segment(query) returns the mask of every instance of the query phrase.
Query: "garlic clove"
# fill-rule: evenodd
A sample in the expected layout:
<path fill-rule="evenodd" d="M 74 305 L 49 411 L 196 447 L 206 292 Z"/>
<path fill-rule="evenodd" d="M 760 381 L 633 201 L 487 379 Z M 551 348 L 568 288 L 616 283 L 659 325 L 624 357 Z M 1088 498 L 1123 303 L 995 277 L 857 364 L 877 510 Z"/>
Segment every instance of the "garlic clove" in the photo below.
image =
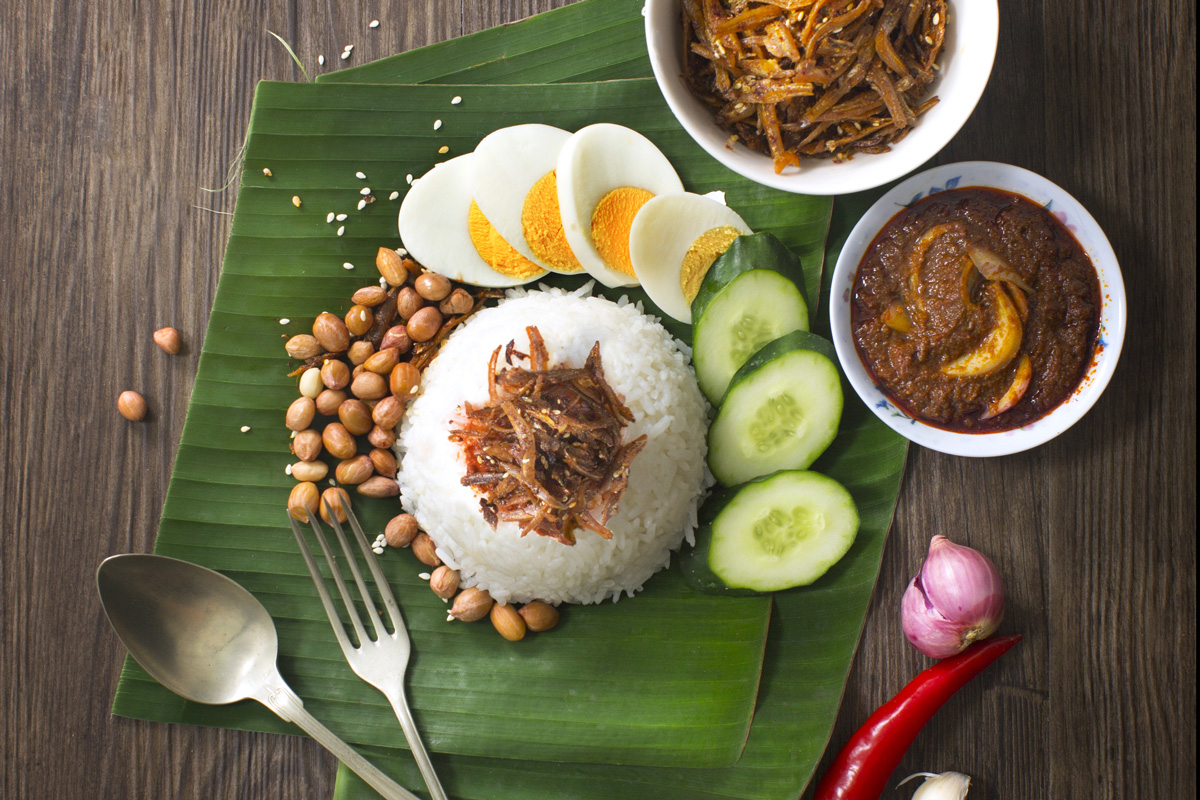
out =
<path fill-rule="evenodd" d="M 952 771 L 948 771 L 940 774 L 924 773 L 917 773 L 904 779 L 899 785 L 906 783 L 916 777 L 925 777 L 925 781 L 921 784 L 913 795 L 911 800 L 965 800 L 970 784 L 970 777 L 964 774 Z"/>

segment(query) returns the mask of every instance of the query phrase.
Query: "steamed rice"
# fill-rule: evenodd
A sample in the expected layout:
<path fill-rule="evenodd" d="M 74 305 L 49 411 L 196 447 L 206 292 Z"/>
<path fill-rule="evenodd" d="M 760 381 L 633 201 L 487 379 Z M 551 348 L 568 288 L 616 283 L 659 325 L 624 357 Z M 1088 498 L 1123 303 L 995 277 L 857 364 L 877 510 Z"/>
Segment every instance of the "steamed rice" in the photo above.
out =
<path fill-rule="evenodd" d="M 531 292 L 515 290 L 495 308 L 483 309 L 452 334 L 422 376 L 420 392 L 407 411 L 395 448 L 401 461 L 401 500 L 437 545 L 438 555 L 461 575 L 463 585 L 484 588 L 499 602 L 527 602 L 538 598 L 549 602 L 596 603 L 638 591 L 649 577 L 669 563 L 670 555 L 685 540 L 692 542 L 697 505 L 706 486 L 705 441 L 707 407 L 679 343 L 634 304 L 551 289 Z M 583 529 L 572 547 L 532 533 L 522 537 L 516 523 L 501 521 L 494 530 L 481 516 L 478 493 L 460 482 L 466 470 L 460 447 L 448 438 L 465 400 L 478 405 L 488 402 L 487 367 L 494 348 L 514 340 L 517 350 L 529 352 L 526 326 L 536 326 L 544 339 L 551 365 L 582 366 L 593 344 L 599 340 L 605 377 L 636 418 L 624 431 L 623 442 L 647 434 L 647 447 L 633 460 L 628 488 L 608 526 L 615 534 L 611 541 Z"/>

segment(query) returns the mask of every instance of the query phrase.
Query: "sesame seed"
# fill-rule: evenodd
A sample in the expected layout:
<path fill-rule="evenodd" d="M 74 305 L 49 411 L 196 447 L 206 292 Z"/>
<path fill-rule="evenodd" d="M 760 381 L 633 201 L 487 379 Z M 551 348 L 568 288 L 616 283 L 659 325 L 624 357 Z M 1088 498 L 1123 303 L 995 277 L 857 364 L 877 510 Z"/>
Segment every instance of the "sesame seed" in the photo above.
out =
<path fill-rule="evenodd" d="M 404 256 L 408 255 L 408 251 L 404 248 L 396 248 L 397 255 Z"/>
<path fill-rule="evenodd" d="M 348 50 L 343 52 L 342 52 L 340 56 L 340 59 L 344 60 L 348 59 L 350 55 L 350 51 Z"/>
<path fill-rule="evenodd" d="M 264 167 L 262 171 L 265 177 L 272 177 L 272 173 L 270 169 L 266 167 Z"/>
<path fill-rule="evenodd" d="M 428 581 L 431 577 L 430 573 L 423 572 L 418 575 L 420 579 Z"/>
<path fill-rule="evenodd" d="M 348 217 L 348 215 L 344 213 L 341 213 L 336 216 L 336 220 L 339 221 L 345 221 Z"/>
<path fill-rule="evenodd" d="M 439 130 L 443 124 L 441 119 L 437 119 L 433 124 L 433 130 Z"/>
<path fill-rule="evenodd" d="M 252 429 L 248 426 L 244 425 L 240 427 L 240 431 L 243 433 L 248 433 Z"/>
<path fill-rule="evenodd" d="M 292 203 L 295 207 L 299 208 L 301 206 L 302 202 L 299 196 L 296 195 L 292 197 Z"/>
<path fill-rule="evenodd" d="M 354 269 L 354 265 L 350 262 L 344 262 L 342 266 L 345 270 L 350 270 Z"/>
<path fill-rule="evenodd" d="M 399 195 L 399 191 L 392 191 L 389 196 L 389 200 L 394 200 L 398 199 Z"/>
<path fill-rule="evenodd" d="M 345 225 L 341 226 L 337 229 L 336 235 L 340 237 L 344 235 L 345 229 Z"/>
<path fill-rule="evenodd" d="M 344 47 L 344 52 L 350 53 L 349 52 L 353 51 L 353 50 L 355 46 L 353 44 L 349 44 Z"/>
<path fill-rule="evenodd" d="M 939 13 L 935 13 L 932 18 L 932 24 L 936 26 L 939 23 L 940 19 L 940 15 Z"/>
<path fill-rule="evenodd" d="M 378 28 L 380 24 L 379 20 L 375 19 L 370 22 L 368 27 L 372 29 L 377 28 Z"/>
<path fill-rule="evenodd" d="M 282 318 L 279 320 L 279 324 L 284 325 L 286 325 L 290 323 L 290 319 L 288 318 Z"/>
<path fill-rule="evenodd" d="M 367 204 L 367 200 L 364 198 L 359 201 L 357 205 L 358 210 L 363 210 Z"/>
<path fill-rule="evenodd" d="M 412 174 L 407 174 L 406 177 L 406 183 L 410 185 L 411 185 L 413 181 L 413 177 Z"/>
<path fill-rule="evenodd" d="M 290 437 L 291 439 L 295 439 L 298 433 L 298 431 L 292 431 Z"/>
<path fill-rule="evenodd" d="M 932 45 L 933 43 L 932 39 L 927 34 L 925 37 L 924 35 L 924 40 L 927 45 Z"/>
<path fill-rule="evenodd" d="M 325 58 L 322 53 L 318 57 L 318 64 L 322 67 L 325 63 Z"/>
<path fill-rule="evenodd" d="M 452 105 L 456 105 L 461 104 L 462 100 L 461 96 L 456 96 L 452 98 L 451 103 Z"/>
<path fill-rule="evenodd" d="M 374 547 L 376 548 L 372 548 L 372 552 L 377 555 L 382 555 L 384 551 L 383 550 L 382 548 Z"/>
<path fill-rule="evenodd" d="M 326 219 L 327 223 L 331 223 L 335 220 L 335 216 L 334 212 L 329 212 L 327 215 Z"/>
<path fill-rule="evenodd" d="M 292 475 L 292 466 L 293 465 L 289 464 L 285 467 L 285 473 L 290 476 Z"/>
<path fill-rule="evenodd" d="M 365 180 L 367 176 L 363 172 L 359 171 L 355 173 L 356 178 L 357 178 L 361 180 Z"/>
<path fill-rule="evenodd" d="M 379 282 L 381 287 L 386 289 L 387 287 L 387 283 L 386 278 L 382 277 L 379 280 Z"/>
<path fill-rule="evenodd" d="M 438 149 L 438 153 L 440 154 L 444 154 L 448 153 L 449 149 L 449 147 L 444 145 Z"/>
<path fill-rule="evenodd" d="M 360 195 L 361 195 L 365 196 L 370 194 L 371 192 L 370 187 L 364 187 L 364 188 L 360 190 Z"/>

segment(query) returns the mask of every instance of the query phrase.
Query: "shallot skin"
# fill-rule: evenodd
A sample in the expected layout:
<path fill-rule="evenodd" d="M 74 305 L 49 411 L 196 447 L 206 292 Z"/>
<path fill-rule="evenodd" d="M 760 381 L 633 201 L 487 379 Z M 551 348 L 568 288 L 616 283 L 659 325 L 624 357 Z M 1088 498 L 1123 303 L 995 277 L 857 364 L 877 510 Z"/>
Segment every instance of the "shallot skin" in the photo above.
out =
<path fill-rule="evenodd" d="M 905 636 L 919 651 L 933 658 L 945 658 L 959 653 L 972 643 L 991 636 L 997 630 L 1004 615 L 1005 593 L 998 569 L 986 556 L 971 548 L 955 544 L 945 537 L 937 534 L 931 541 L 929 553 L 918 574 L 908 585 L 901 602 L 901 621 Z"/>

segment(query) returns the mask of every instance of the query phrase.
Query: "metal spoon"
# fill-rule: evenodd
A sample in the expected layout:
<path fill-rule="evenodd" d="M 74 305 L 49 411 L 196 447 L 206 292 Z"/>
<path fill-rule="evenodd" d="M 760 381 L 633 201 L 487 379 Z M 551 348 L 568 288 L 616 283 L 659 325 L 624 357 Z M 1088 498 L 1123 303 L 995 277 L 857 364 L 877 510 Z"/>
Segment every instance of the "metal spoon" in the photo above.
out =
<path fill-rule="evenodd" d="M 296 724 L 341 760 L 388 800 L 419 800 L 390 779 L 308 713 L 300 699 L 281 678 L 276 665 L 278 638 L 272 619 L 258 600 L 236 582 L 212 570 L 184 561 L 155 555 L 127 554 L 110 557 L 100 564 L 95 577 L 105 614 L 132 656 L 149 674 L 174 693 L 194 702 L 221 705 L 247 699 L 257 700 L 286 721 Z"/>

